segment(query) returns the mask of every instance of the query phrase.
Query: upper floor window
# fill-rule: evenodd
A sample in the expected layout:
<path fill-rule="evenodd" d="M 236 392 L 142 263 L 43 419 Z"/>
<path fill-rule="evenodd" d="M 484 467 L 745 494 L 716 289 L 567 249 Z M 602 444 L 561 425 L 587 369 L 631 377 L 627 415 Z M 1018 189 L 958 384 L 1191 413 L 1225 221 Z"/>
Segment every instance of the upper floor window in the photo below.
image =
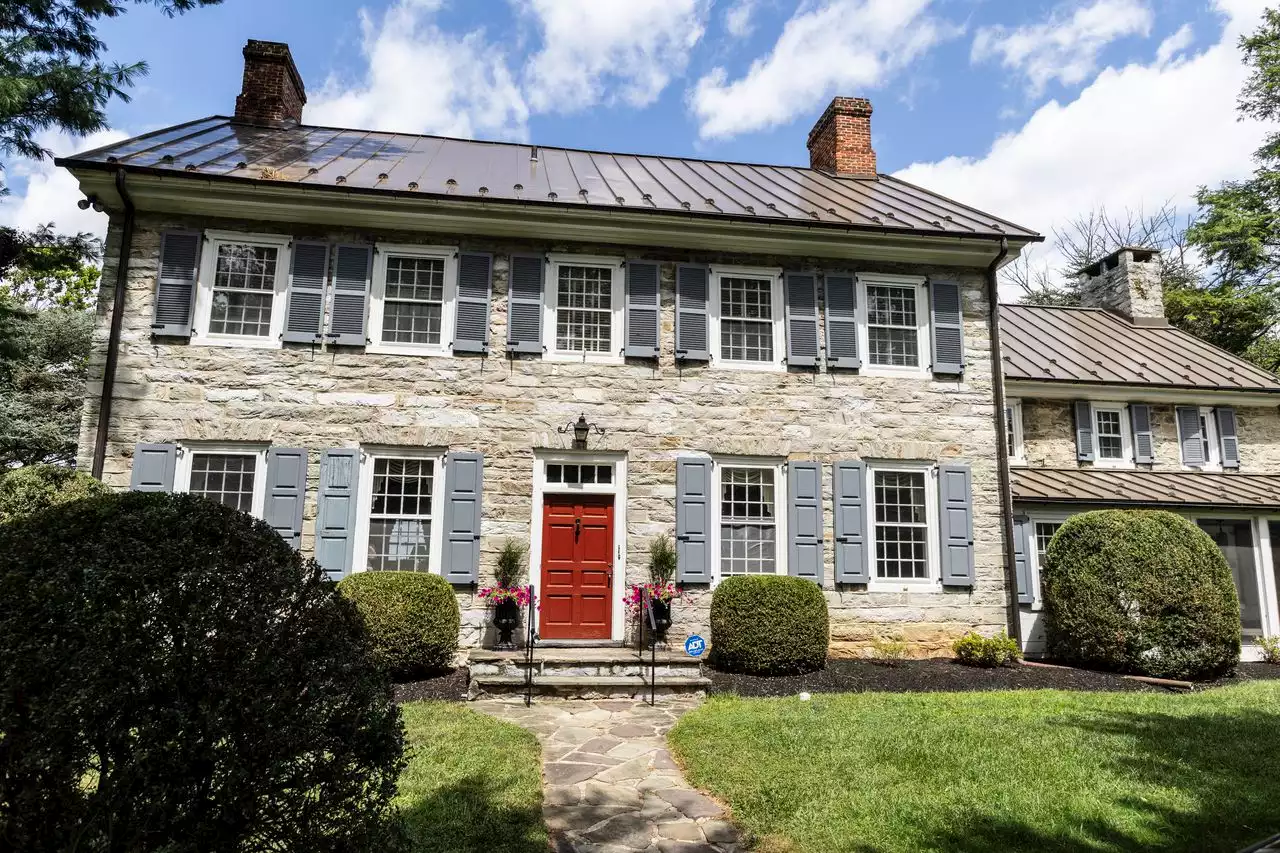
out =
<path fill-rule="evenodd" d="M 783 320 L 784 312 L 781 270 L 725 267 L 712 267 L 711 353 L 713 363 L 729 366 L 782 369 L 786 352 Z"/>
<path fill-rule="evenodd" d="M 928 306 L 923 278 L 873 274 L 859 274 L 858 281 L 862 321 L 859 325 L 868 367 L 874 371 L 921 373 L 930 365 Z"/>
<path fill-rule="evenodd" d="M 621 272 L 623 263 L 622 259 L 567 255 L 561 256 L 552 255 L 550 259 L 550 275 L 545 298 L 544 334 L 550 338 L 546 346 L 547 355 L 576 360 L 621 361 L 623 344 L 623 292 Z"/>
<path fill-rule="evenodd" d="M 1177 407 L 1177 414 L 1183 465 L 1211 471 L 1222 470 L 1222 456 L 1216 416 L 1213 407 Z"/>
<path fill-rule="evenodd" d="M 450 247 L 433 247 L 379 244 L 375 264 L 368 326 L 370 342 L 368 351 L 413 354 L 444 354 L 449 352 L 456 298 L 456 250 Z"/>
<path fill-rule="evenodd" d="M 1130 465 L 1133 461 L 1128 409 L 1123 405 L 1094 404 L 1092 408 L 1096 446 L 1096 465 Z"/>
<path fill-rule="evenodd" d="M 220 232 L 209 232 L 200 272 L 195 331 L 195 337 L 224 344 L 259 346 L 278 346 L 283 327 L 288 261 L 289 238 L 272 235 L 255 235 Z"/>
<path fill-rule="evenodd" d="M 1025 448 L 1023 434 L 1022 413 L 1022 402 L 1018 399 L 1007 399 L 1004 413 L 1005 439 L 1008 456 L 1011 462 L 1018 463 L 1025 463 Z"/>
<path fill-rule="evenodd" d="M 265 475 L 266 455 L 265 448 L 237 445 L 185 445 L 179 454 L 175 474 L 175 487 L 177 491 L 200 495 L 225 505 L 258 517 L 263 516 L 265 500 Z"/>

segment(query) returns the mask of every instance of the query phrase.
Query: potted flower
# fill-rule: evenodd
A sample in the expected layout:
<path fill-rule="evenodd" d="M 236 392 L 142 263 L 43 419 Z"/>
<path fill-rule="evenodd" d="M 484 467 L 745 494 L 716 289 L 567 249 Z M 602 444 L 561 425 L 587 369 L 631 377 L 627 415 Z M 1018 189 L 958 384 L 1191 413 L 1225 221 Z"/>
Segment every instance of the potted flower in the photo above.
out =
<path fill-rule="evenodd" d="M 646 598 L 650 600 L 652 609 L 654 641 L 659 642 L 665 641 L 666 632 L 672 623 L 671 612 L 671 602 L 681 594 L 673 581 L 677 565 L 677 555 L 669 536 L 663 534 L 651 541 L 648 565 L 649 581 L 642 584 L 632 585 L 624 600 L 630 612 L 643 618 L 643 609 Z"/>
<path fill-rule="evenodd" d="M 521 610 L 527 607 L 532 597 L 531 586 L 521 584 L 525 547 L 509 538 L 504 544 L 498 555 L 494 586 L 482 588 L 478 597 L 493 609 L 493 624 L 498 632 L 497 649 L 502 650 L 514 650 L 516 646 L 512 634 L 519 623 Z"/>

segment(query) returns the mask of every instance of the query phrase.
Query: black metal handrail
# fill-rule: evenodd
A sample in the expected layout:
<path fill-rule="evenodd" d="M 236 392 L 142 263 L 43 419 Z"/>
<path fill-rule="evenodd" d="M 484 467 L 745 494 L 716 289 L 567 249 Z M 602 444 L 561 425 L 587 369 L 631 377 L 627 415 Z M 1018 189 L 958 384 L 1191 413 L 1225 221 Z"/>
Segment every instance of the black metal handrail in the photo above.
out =
<path fill-rule="evenodd" d="M 533 660 L 534 648 L 538 637 L 535 627 L 535 593 L 530 590 L 526 616 L 525 669 L 525 696 L 526 708 L 531 705 L 533 685 Z"/>
<path fill-rule="evenodd" d="M 650 651 L 649 675 L 650 697 L 650 706 L 656 705 L 656 655 L 657 639 L 656 622 L 653 610 L 653 599 L 652 592 L 647 588 L 642 590 L 641 603 L 641 609 L 638 615 L 639 621 L 638 631 L 639 643 L 638 655 L 642 671 L 644 666 L 645 634 L 646 626 L 648 629 L 648 647 Z"/>

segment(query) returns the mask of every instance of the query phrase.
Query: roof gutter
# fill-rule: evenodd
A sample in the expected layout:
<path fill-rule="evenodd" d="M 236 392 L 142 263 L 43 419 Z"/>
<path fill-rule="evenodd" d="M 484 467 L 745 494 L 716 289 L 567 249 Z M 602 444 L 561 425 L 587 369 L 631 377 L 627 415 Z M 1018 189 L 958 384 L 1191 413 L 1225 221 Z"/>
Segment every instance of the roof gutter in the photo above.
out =
<path fill-rule="evenodd" d="M 124 207 L 124 218 L 121 235 L 121 243 L 117 267 L 107 351 L 102 380 L 102 387 L 92 465 L 92 477 L 102 480 L 113 398 L 115 377 L 118 362 L 126 292 L 135 218 L 135 207 L 126 186 L 126 177 L 124 168 L 118 168 L 115 174 L 115 187 Z"/>
<path fill-rule="evenodd" d="M 999 323 L 999 301 L 997 271 L 1009 253 L 1008 238 L 1001 238 L 999 252 L 988 267 L 986 275 L 989 294 L 989 319 L 994 397 L 994 413 L 997 442 L 997 469 L 1002 521 L 1001 527 L 1005 560 L 1008 601 L 1008 634 L 1022 647 L 1017 587 L 1017 572 L 1014 539 L 1013 505 L 1010 466 L 1005 423 L 1006 398 L 1004 384 L 1002 350 Z"/>

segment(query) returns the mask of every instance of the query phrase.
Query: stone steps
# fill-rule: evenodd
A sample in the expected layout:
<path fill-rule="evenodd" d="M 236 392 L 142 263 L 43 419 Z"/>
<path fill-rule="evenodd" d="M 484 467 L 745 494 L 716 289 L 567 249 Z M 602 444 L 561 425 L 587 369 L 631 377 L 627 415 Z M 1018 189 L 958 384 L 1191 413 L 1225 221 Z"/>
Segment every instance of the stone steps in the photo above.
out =
<path fill-rule="evenodd" d="M 532 683 L 533 695 L 573 699 L 645 698 L 651 695 L 648 676 L 534 676 Z M 523 675 L 474 675 L 470 678 L 468 697 L 472 700 L 512 694 L 523 694 L 526 688 L 526 681 Z M 705 695 L 711 681 L 703 676 L 660 676 L 655 681 L 653 693 L 658 698 L 676 696 Z"/>
<path fill-rule="evenodd" d="M 666 650 L 644 655 L 643 662 L 637 650 L 614 646 L 600 647 L 544 648 L 540 646 L 535 649 L 531 665 L 523 652 L 473 650 L 468 657 L 471 698 L 524 693 L 527 672 L 532 671 L 533 692 L 538 695 L 572 698 L 637 698 L 650 695 L 650 665 L 655 676 L 654 695 L 704 695 L 710 683 L 702 674 L 700 661 L 681 653 Z"/>

